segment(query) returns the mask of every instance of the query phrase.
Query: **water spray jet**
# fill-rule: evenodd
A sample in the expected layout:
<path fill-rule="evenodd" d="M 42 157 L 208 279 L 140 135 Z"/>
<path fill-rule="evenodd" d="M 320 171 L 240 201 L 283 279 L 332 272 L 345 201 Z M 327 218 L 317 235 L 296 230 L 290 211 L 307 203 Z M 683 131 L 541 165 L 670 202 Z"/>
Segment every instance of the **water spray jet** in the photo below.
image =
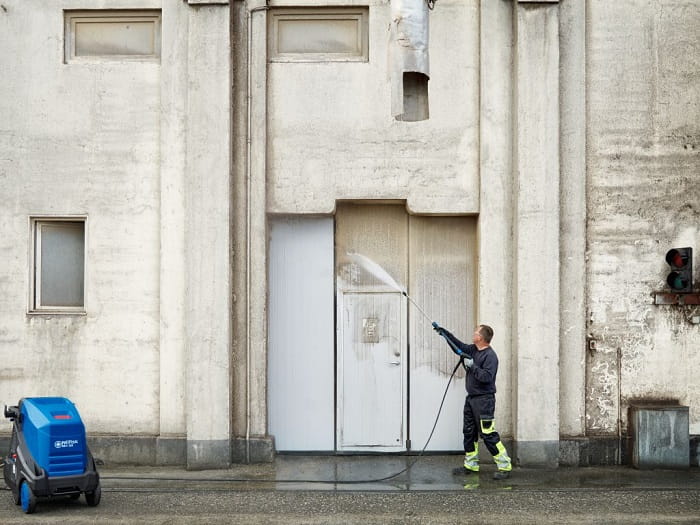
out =
<path fill-rule="evenodd" d="M 373 275 L 379 280 L 398 291 L 408 299 L 429 322 L 435 326 L 436 324 L 418 304 L 413 298 L 409 296 L 406 290 L 398 284 L 394 278 L 383 268 L 378 264 L 367 257 L 357 253 L 347 253 L 349 259 Z"/>

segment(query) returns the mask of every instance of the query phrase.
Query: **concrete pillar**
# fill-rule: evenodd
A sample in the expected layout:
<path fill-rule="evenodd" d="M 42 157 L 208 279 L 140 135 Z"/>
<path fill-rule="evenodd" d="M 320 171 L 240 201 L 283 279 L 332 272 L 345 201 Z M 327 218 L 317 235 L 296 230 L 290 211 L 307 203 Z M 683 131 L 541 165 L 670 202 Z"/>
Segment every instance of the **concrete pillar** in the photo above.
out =
<path fill-rule="evenodd" d="M 248 161 L 237 169 L 242 176 L 238 180 L 235 194 L 245 209 L 244 228 L 235 225 L 234 235 L 239 239 L 245 239 L 245 245 L 237 241 L 246 255 L 235 259 L 245 271 L 244 279 L 237 281 L 236 295 L 242 297 L 246 307 L 238 306 L 236 311 L 244 317 L 236 323 L 246 333 L 244 342 L 237 336 L 235 377 L 246 386 L 235 390 L 246 397 L 236 399 L 236 416 L 233 462 L 249 462 L 272 461 L 274 452 L 272 440 L 267 433 L 267 189 L 266 185 L 267 155 L 267 10 L 265 2 L 252 2 L 246 11 L 248 39 L 245 46 L 245 57 L 238 53 L 237 62 L 244 62 L 245 83 L 241 77 L 235 91 L 247 93 L 247 111 L 245 121 L 238 117 L 239 126 L 243 123 L 244 134 L 248 139 L 244 156 Z"/>
<path fill-rule="evenodd" d="M 264 456 L 267 449 L 265 438 L 267 431 L 267 394 L 266 390 L 267 374 L 267 219 L 266 163 L 267 145 L 267 11 L 261 11 L 253 15 L 252 39 L 253 60 L 250 65 L 252 74 L 251 96 L 252 104 L 251 119 L 253 124 L 250 129 L 251 150 L 249 160 L 251 168 L 249 181 L 250 185 L 248 204 L 251 212 L 249 216 L 250 254 L 249 266 L 250 284 L 248 292 L 250 322 L 248 335 L 250 347 L 249 364 L 249 390 L 250 394 L 249 413 L 250 421 L 248 438 L 256 438 L 252 458 L 249 451 L 249 460 L 258 460 L 259 454 Z M 257 443 L 261 443 L 259 452 Z"/>
<path fill-rule="evenodd" d="M 512 396 L 512 319 L 511 315 L 512 263 L 513 257 L 511 236 L 512 212 L 512 192 L 511 175 L 513 168 L 512 148 L 513 136 L 512 107 L 512 3 L 482 0 L 480 7 L 480 200 L 478 228 L 479 264 L 479 285 L 477 322 L 491 325 L 495 331 L 494 347 L 499 357 L 498 396 L 496 415 L 498 430 L 503 434 L 512 434 L 512 410 L 508 410 Z"/>
<path fill-rule="evenodd" d="M 157 464 L 181 464 L 185 457 L 184 438 L 186 430 L 185 415 L 185 243 L 185 202 L 186 144 L 187 60 L 187 25 L 188 6 L 181 2 L 168 2 L 162 8 L 161 66 L 160 181 L 160 398 L 160 430 L 157 442 L 156 459 Z"/>
<path fill-rule="evenodd" d="M 560 214 L 561 246 L 560 298 L 561 302 L 560 353 L 560 435 L 565 436 L 582 436 L 585 432 L 585 396 L 586 306 L 585 298 L 586 282 L 586 71 L 586 0 L 562 0 L 560 4 L 560 78 L 561 82 L 560 117 L 560 155 L 561 183 L 560 188 L 561 210 Z M 578 465 L 578 458 L 576 454 L 568 460 L 574 464 Z"/>
<path fill-rule="evenodd" d="M 230 60 L 229 7 L 226 3 L 189 6 L 187 65 L 187 140 L 185 198 L 186 294 L 185 309 L 186 335 L 186 397 L 187 465 L 191 469 L 225 467 L 230 463 L 231 380 L 230 375 L 231 310 L 230 213 Z"/>
<path fill-rule="evenodd" d="M 515 263 L 514 304 L 514 340 L 516 351 L 516 407 L 515 436 L 517 447 L 515 454 L 521 466 L 557 466 L 559 454 L 559 349 L 560 345 L 559 298 L 560 245 L 559 241 L 560 209 L 559 186 L 559 4 L 519 2 L 515 6 L 515 135 L 514 234 Z"/>
<path fill-rule="evenodd" d="M 232 250 L 232 372 L 232 462 L 241 462 L 245 460 L 245 442 L 239 438 L 246 435 L 247 405 L 247 386 L 246 382 L 247 314 L 248 308 L 246 292 L 247 275 L 246 268 L 248 258 L 247 251 L 247 239 L 248 139 L 247 135 L 248 121 L 248 93 L 247 89 L 248 53 L 248 9 L 246 3 L 238 1 L 231 3 L 232 66 L 232 108 L 236 108 L 232 113 L 232 208 L 231 212 L 232 226 L 231 234 Z M 238 452 L 239 444 L 243 453 Z"/>

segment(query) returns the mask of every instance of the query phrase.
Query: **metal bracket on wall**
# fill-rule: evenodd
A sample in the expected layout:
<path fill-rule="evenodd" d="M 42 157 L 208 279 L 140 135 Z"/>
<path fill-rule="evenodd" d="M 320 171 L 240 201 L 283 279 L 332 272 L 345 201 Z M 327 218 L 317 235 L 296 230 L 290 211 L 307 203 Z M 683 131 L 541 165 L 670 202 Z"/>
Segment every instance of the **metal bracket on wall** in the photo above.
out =
<path fill-rule="evenodd" d="M 690 305 L 700 305 L 700 293 L 694 292 L 675 293 L 661 292 L 654 292 L 655 300 L 655 305 L 677 305 L 681 306 Z"/>

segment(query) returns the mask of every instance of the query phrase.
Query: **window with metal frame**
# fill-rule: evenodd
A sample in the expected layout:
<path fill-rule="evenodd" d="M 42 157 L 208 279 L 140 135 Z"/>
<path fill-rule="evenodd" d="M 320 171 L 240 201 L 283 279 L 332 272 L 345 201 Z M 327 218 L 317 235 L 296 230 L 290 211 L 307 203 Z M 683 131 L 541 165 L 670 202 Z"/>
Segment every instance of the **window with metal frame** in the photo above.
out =
<path fill-rule="evenodd" d="M 161 10 L 81 10 L 81 11 L 64 11 L 65 29 L 65 55 L 64 59 L 65 63 L 105 59 L 158 61 L 161 53 Z"/>
<path fill-rule="evenodd" d="M 85 313 L 86 217 L 32 217 L 30 221 L 32 234 L 32 248 L 30 313 Z"/>
<path fill-rule="evenodd" d="M 369 11 L 367 7 L 327 7 L 283 8 L 271 8 L 269 19 L 270 28 L 269 55 L 271 62 L 281 62 L 368 61 L 368 25 Z"/>

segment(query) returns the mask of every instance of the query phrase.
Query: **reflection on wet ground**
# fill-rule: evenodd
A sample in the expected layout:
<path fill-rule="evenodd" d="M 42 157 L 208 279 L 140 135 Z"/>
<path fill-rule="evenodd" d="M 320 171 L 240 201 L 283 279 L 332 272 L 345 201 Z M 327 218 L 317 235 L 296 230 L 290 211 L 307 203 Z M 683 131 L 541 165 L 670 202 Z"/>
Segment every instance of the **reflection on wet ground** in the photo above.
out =
<path fill-rule="evenodd" d="M 461 464 L 461 455 L 401 456 L 313 456 L 279 455 L 272 464 L 236 465 L 224 470 L 190 471 L 174 467 L 101 467 L 100 472 L 105 488 L 133 489 L 156 488 L 163 490 L 264 490 L 291 491 L 299 490 L 332 491 L 426 491 L 503 490 L 610 489 L 700 489 L 700 469 L 694 467 L 687 470 L 640 470 L 624 466 L 602 467 L 561 467 L 556 469 L 532 468 L 514 468 L 510 479 L 502 481 L 492 480 L 495 465 L 483 464 L 481 473 L 467 476 L 453 476 L 452 469 Z"/>

